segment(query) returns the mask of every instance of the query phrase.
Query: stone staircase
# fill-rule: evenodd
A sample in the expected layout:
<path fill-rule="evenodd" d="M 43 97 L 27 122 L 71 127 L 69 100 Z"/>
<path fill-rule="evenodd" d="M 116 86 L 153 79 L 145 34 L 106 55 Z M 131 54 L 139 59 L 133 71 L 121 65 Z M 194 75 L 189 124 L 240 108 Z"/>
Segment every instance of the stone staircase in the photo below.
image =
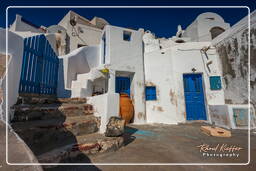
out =
<path fill-rule="evenodd" d="M 102 73 L 97 69 L 91 69 L 90 72 L 81 74 L 77 74 L 77 76 L 76 80 L 72 80 L 71 87 L 71 97 L 87 97 L 92 96 L 93 92 L 93 83 L 95 86 L 95 80 L 100 78 L 102 79 L 106 79 L 106 75 L 105 75 Z"/>
<path fill-rule="evenodd" d="M 105 137 L 104 135 L 97 133 L 100 125 L 100 118 L 93 116 L 93 106 L 86 103 L 86 98 L 67 98 L 61 99 L 46 97 L 28 97 L 20 97 L 17 104 L 13 108 L 15 111 L 14 118 L 11 124 L 12 127 L 15 131 L 24 141 L 27 144 L 37 157 L 39 162 L 44 163 L 75 162 L 81 161 L 89 155 L 106 152 L 107 151 L 113 151 L 119 149 L 123 144 L 123 137 Z"/>
<path fill-rule="evenodd" d="M 92 72 L 88 72 L 90 73 L 78 74 L 77 73 L 77 78 L 76 80 L 72 80 L 71 87 L 71 97 L 82 97 L 91 96 L 92 94 L 92 83 L 91 79 L 92 75 L 91 77 Z"/>

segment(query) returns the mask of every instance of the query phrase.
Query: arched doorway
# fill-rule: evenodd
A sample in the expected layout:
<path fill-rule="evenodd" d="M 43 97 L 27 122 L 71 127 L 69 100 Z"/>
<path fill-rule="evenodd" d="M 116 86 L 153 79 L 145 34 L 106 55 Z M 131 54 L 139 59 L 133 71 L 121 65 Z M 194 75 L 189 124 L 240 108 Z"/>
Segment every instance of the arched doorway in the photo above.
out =
<path fill-rule="evenodd" d="M 212 39 L 213 39 L 225 31 L 226 30 L 220 27 L 213 27 L 213 29 L 212 27 L 210 31 L 211 35 Z"/>

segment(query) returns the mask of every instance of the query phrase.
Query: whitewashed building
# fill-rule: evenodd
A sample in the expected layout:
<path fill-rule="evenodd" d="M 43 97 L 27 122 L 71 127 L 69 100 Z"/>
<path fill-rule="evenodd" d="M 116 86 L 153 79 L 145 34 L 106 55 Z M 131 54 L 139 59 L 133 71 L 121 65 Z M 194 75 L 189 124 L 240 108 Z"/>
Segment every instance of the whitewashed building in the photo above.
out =
<path fill-rule="evenodd" d="M 65 39 L 66 43 L 66 50 L 65 54 L 66 54 L 80 47 L 87 46 L 92 46 L 97 45 L 99 44 L 101 39 L 102 31 L 105 25 L 109 24 L 107 21 L 102 18 L 96 17 L 95 17 L 91 20 L 89 20 L 72 11 L 69 11 L 58 24 L 59 25 L 50 26 L 48 30 L 51 32 L 62 33 L 66 33 L 63 38 Z M 61 27 L 63 29 L 53 29 L 57 27 L 57 28 Z"/>
<path fill-rule="evenodd" d="M 75 54 L 70 54 L 63 56 L 63 60 L 68 59 L 70 64 L 64 65 L 64 68 L 69 68 L 64 76 L 72 73 L 72 81 L 68 75 L 67 77 L 70 87 L 65 87 L 69 90 L 72 97 L 89 97 L 90 101 L 95 107 L 99 115 L 104 116 L 102 120 L 104 126 L 110 116 L 118 116 L 119 112 L 119 95 L 119 82 L 127 85 L 122 91 L 128 93 L 133 102 L 135 110 L 134 115 L 134 123 L 138 124 L 145 123 L 158 123 L 175 124 L 193 121 L 203 120 L 210 123 L 214 122 L 218 125 L 225 127 L 232 127 L 226 124 L 227 120 L 231 122 L 233 111 L 227 112 L 224 118 L 216 119 L 216 108 L 219 106 L 228 106 L 225 102 L 224 92 L 225 86 L 223 79 L 222 64 L 212 40 L 224 32 L 230 29 L 230 25 L 223 20 L 220 16 L 214 13 L 203 13 L 197 17 L 195 21 L 184 30 L 179 25 L 176 36 L 167 39 L 163 38 L 157 38 L 149 31 L 144 32 L 144 29 L 134 30 L 107 25 L 103 31 L 100 45 L 96 47 L 86 47 L 77 49 Z M 82 58 L 89 64 L 85 72 L 85 68 L 86 64 L 81 64 Z M 84 73 L 78 71 L 80 67 L 84 69 Z M 102 72 L 105 68 L 110 72 L 106 73 Z M 221 115 L 223 111 L 219 110 L 217 114 Z M 102 105 L 105 97 L 106 106 Z M 93 96 L 97 93 L 102 95 Z M 96 58 L 92 57 L 93 53 Z"/>
<path fill-rule="evenodd" d="M 227 89 L 226 81 L 223 76 L 224 75 L 225 65 L 219 51 L 217 38 L 230 32 L 233 28 L 229 24 L 224 21 L 222 17 L 214 13 L 204 13 L 200 15 L 183 31 L 180 25 L 176 35 L 170 38 L 158 38 L 152 33 L 143 29 L 134 30 L 110 25 L 103 19 L 97 17 L 90 21 L 71 11 L 57 24 L 46 29 L 45 35 L 56 35 L 51 39 L 46 36 L 51 45 L 59 56 L 58 81 L 56 93 L 58 97 L 86 97 L 89 103 L 93 104 L 95 110 L 94 114 L 101 117 L 101 126 L 100 131 L 104 132 L 107 121 L 112 116 L 119 116 L 119 93 L 123 92 L 128 94 L 132 100 L 134 107 L 134 124 L 156 123 L 175 124 L 196 121 L 215 122 L 217 125 L 229 128 L 245 127 L 247 125 L 235 125 L 236 120 L 233 116 L 235 107 L 240 110 L 242 108 L 248 110 L 248 101 L 242 104 L 241 102 L 229 104 L 226 99 Z M 252 113 L 252 125 L 255 126 L 255 115 Z M 246 121 L 246 117 L 241 120 Z M 240 85 L 246 84 L 245 81 Z M 222 111 L 226 111 L 224 115 Z"/>

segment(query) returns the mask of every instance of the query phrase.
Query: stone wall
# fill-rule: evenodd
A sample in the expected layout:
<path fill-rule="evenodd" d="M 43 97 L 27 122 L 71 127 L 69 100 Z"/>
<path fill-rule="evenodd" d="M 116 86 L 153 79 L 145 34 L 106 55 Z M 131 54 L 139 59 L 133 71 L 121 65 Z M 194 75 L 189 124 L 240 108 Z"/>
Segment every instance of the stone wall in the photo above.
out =
<path fill-rule="evenodd" d="M 248 37 L 248 18 L 246 17 L 240 21 L 225 32 L 213 40 L 213 44 L 216 48 L 220 58 L 220 63 L 222 67 L 225 98 L 225 104 L 244 104 L 248 103 L 248 75 L 249 71 L 248 64 L 249 60 L 248 55 L 249 50 Z M 251 41 L 250 45 L 251 69 L 250 79 L 251 87 L 251 102 L 256 108 L 256 12 L 254 11 L 251 15 L 250 41 Z"/>
<path fill-rule="evenodd" d="M 250 69 L 250 78 L 251 94 L 251 102 L 254 106 L 255 109 L 256 107 L 256 25 L 255 23 L 252 29 L 251 27 L 251 31 L 250 33 L 251 37 L 250 52 L 250 64 L 251 68 Z"/>

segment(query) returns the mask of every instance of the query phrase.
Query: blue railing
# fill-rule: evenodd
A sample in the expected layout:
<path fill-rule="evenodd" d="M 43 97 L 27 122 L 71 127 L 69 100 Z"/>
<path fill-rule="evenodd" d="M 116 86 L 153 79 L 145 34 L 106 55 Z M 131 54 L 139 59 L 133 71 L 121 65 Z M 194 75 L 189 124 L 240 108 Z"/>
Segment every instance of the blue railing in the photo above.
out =
<path fill-rule="evenodd" d="M 23 60 L 21 74 L 19 90 L 20 93 L 25 93 L 46 94 L 56 94 L 58 75 L 58 70 L 59 60 L 51 46 L 48 41 L 44 35 L 36 35 L 38 36 L 29 37 L 24 39 L 24 45 Z"/>

